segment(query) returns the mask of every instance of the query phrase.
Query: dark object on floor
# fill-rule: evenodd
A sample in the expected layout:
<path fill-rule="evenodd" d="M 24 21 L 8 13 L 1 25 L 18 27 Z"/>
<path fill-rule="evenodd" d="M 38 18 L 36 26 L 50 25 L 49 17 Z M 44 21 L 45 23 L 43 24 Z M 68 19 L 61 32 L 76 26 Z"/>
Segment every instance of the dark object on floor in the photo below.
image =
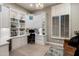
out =
<path fill-rule="evenodd" d="M 77 48 L 74 55 L 77 56 L 79 56 L 79 46 L 78 48 L 79 44 L 79 35 L 76 36 L 71 38 L 71 39 L 68 44 L 73 47 Z"/>

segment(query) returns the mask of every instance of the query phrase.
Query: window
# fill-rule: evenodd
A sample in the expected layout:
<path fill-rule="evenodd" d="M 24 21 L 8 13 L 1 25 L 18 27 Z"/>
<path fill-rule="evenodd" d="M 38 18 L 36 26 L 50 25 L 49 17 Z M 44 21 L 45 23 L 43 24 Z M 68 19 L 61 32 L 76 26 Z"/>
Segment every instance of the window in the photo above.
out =
<path fill-rule="evenodd" d="M 54 16 L 52 19 L 52 30 L 53 32 L 52 33 L 53 37 L 61 37 L 68 38 L 69 36 L 69 15 L 62 15 L 60 16 Z"/>
<path fill-rule="evenodd" d="M 69 15 L 62 15 L 61 18 L 61 37 L 69 37 Z"/>
<path fill-rule="evenodd" d="M 53 25 L 52 30 L 53 28 L 53 36 L 59 36 L 59 16 L 55 16 L 54 18 L 53 16 L 53 22 L 52 20 Z"/>

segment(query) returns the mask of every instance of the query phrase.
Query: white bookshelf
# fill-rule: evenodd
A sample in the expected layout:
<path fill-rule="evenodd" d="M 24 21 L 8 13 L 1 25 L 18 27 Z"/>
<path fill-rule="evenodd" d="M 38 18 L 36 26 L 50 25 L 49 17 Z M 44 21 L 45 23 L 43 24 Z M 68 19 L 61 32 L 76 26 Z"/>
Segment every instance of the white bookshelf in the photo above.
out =
<path fill-rule="evenodd" d="M 17 36 L 18 34 L 18 28 L 19 22 L 18 24 L 18 19 L 12 18 L 11 19 L 11 30 L 10 28 L 11 32 L 11 38 L 13 36 Z"/>
<path fill-rule="evenodd" d="M 20 29 L 20 35 L 24 35 L 25 33 L 25 20 L 19 20 L 20 26 L 19 31 Z"/>
<path fill-rule="evenodd" d="M 12 10 L 11 8 L 10 12 L 10 16 L 11 24 L 11 29 L 10 27 L 11 31 L 11 37 L 17 37 L 25 35 L 26 31 L 25 30 L 25 18 L 24 20 L 25 14 L 20 13 L 15 10 Z"/>

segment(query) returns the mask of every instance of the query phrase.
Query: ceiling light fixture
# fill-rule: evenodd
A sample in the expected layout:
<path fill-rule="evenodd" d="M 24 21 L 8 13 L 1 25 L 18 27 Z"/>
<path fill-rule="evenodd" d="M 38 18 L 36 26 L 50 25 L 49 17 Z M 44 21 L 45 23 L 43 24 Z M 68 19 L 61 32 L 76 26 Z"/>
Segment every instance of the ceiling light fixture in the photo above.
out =
<path fill-rule="evenodd" d="M 36 8 L 38 9 L 42 9 L 44 6 L 45 5 L 41 3 L 37 3 L 39 4 L 36 4 Z"/>
<path fill-rule="evenodd" d="M 40 4 L 40 7 L 43 8 L 45 6 L 42 4 Z"/>
<path fill-rule="evenodd" d="M 31 7 L 36 7 L 36 9 L 42 9 L 44 6 L 45 5 L 41 3 L 37 3 L 35 4 L 30 4 Z"/>
<path fill-rule="evenodd" d="M 37 4 L 35 4 L 36 8 L 38 8 L 40 6 Z"/>
<path fill-rule="evenodd" d="M 33 4 L 30 4 L 31 7 L 33 7 Z"/>

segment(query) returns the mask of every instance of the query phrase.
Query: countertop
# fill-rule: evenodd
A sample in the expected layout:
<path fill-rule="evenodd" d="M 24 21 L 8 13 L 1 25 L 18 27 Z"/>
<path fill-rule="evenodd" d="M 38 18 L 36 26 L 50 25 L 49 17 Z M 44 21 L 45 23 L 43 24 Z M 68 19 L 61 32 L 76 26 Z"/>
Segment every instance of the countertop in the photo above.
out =
<path fill-rule="evenodd" d="M 5 41 L 7 42 L 2 42 L 4 43 L 0 42 L 0 47 L 4 46 L 5 45 L 9 44 L 9 42 Z"/>

